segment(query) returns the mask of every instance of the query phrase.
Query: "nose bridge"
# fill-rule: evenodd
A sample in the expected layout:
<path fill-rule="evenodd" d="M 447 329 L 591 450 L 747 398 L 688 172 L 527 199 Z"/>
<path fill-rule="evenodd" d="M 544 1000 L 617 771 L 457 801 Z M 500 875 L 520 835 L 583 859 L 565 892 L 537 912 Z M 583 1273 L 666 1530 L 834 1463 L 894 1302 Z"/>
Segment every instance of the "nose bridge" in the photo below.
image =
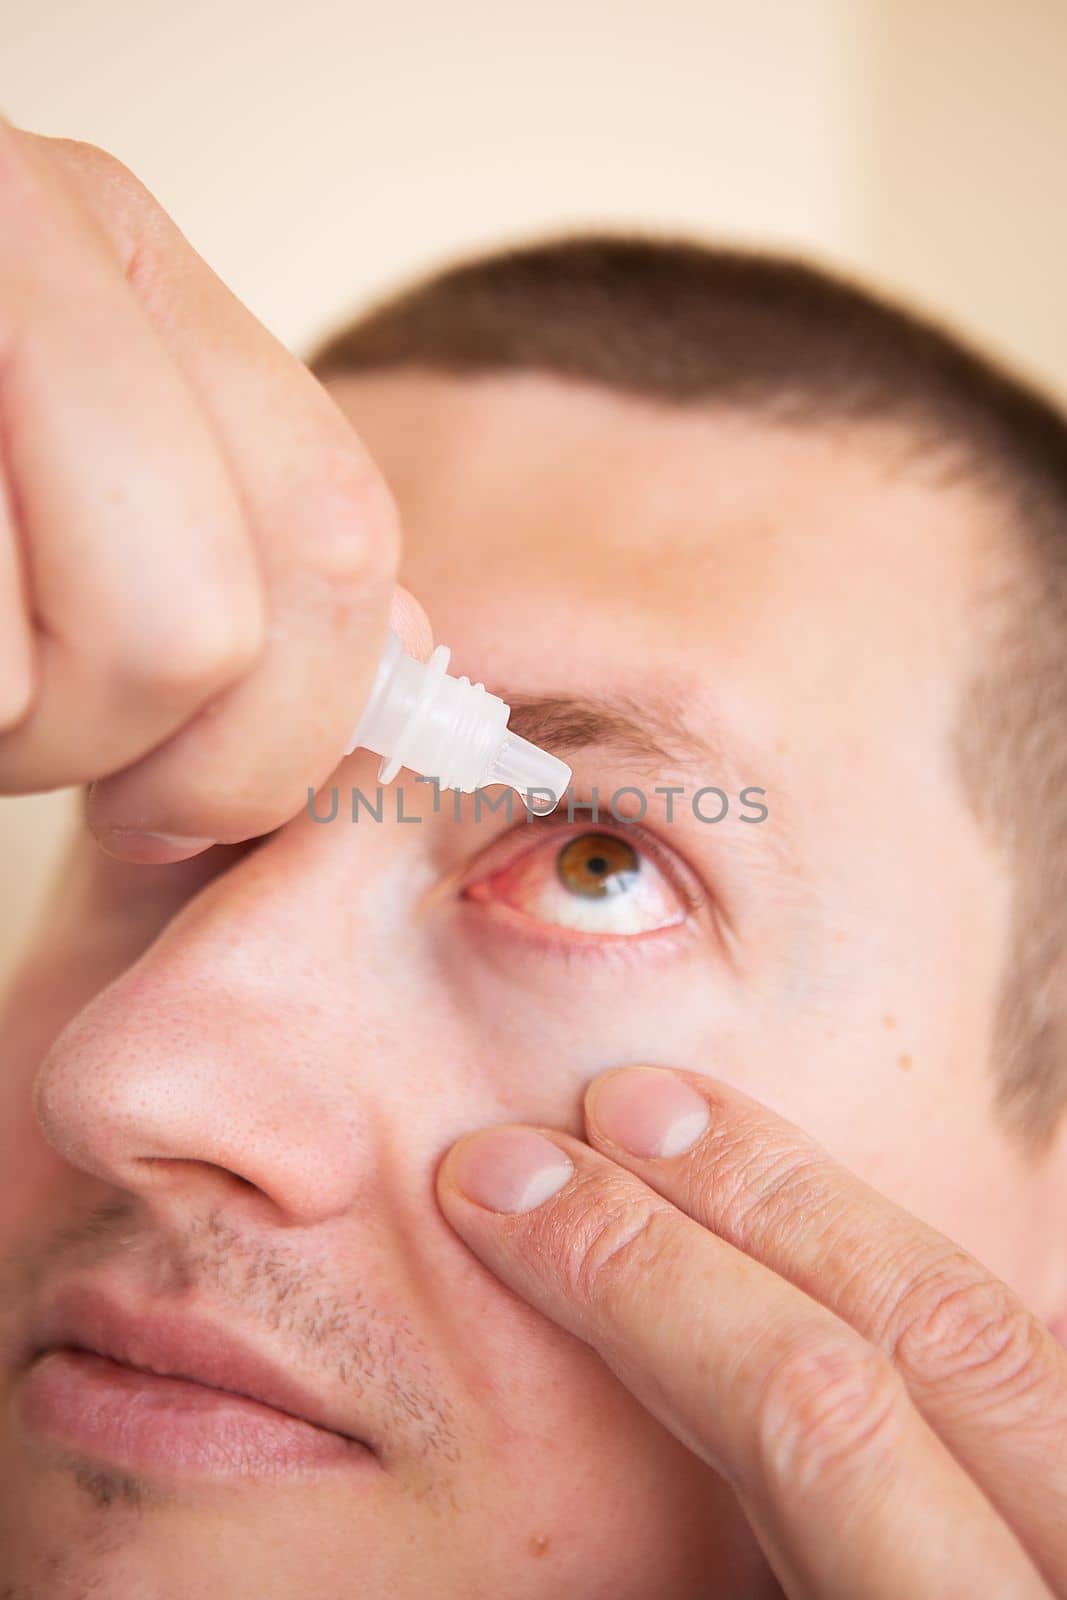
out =
<path fill-rule="evenodd" d="M 381 977 L 372 930 L 382 919 L 399 920 L 403 912 L 389 904 L 391 891 L 403 887 L 399 877 L 389 884 L 390 862 L 370 851 L 361 871 L 340 873 L 328 856 L 318 861 L 314 852 L 293 851 L 280 839 L 259 848 L 187 905 L 139 964 L 143 978 L 166 984 L 177 996 L 213 992 L 243 1011 L 246 1026 L 277 1034 L 276 1022 L 283 1017 L 299 1034 L 321 1014 L 327 994 L 359 994 L 361 1003 L 373 1007 Z"/>
<path fill-rule="evenodd" d="M 314 1220 L 347 1208 L 375 1147 L 375 1074 L 388 1074 L 391 1005 L 387 964 L 370 933 L 376 906 L 400 890 L 403 878 L 384 835 L 358 875 L 345 873 L 343 892 L 336 865 L 305 836 L 306 849 L 280 835 L 239 862 L 186 906 L 139 961 L 91 1003 L 64 1031 L 42 1065 L 37 1084 L 37 1113 L 48 1140 L 72 1163 L 123 1188 L 159 1195 L 161 1181 L 228 1174 L 256 1187 L 293 1219 Z"/>

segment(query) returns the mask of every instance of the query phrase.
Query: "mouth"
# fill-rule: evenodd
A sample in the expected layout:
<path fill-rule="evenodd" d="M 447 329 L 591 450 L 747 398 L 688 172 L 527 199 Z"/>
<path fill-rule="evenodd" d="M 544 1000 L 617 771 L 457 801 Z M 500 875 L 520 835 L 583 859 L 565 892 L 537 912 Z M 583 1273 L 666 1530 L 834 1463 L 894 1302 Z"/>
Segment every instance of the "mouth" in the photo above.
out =
<path fill-rule="evenodd" d="M 131 1471 L 170 1475 L 239 1478 L 303 1474 L 378 1464 L 373 1446 L 349 1432 L 329 1405 L 282 1368 L 216 1324 L 171 1309 L 134 1312 L 123 1308 L 98 1292 L 82 1289 L 59 1297 L 48 1308 L 33 1331 L 28 1364 L 21 1382 L 18 1409 L 21 1425 L 38 1441 Z"/>

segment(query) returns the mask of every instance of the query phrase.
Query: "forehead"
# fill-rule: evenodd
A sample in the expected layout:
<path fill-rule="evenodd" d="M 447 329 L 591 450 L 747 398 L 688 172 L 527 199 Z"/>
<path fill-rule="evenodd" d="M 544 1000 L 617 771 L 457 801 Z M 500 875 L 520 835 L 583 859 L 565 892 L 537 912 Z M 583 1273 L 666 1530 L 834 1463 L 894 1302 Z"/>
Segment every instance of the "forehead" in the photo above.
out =
<path fill-rule="evenodd" d="M 523 375 L 462 380 L 407 372 L 341 380 L 331 386 L 394 488 L 405 527 L 405 580 L 429 608 L 437 635 L 456 646 L 457 664 L 491 681 L 541 691 L 570 686 L 589 672 L 629 691 L 650 669 L 664 682 L 699 687 L 719 675 L 756 710 L 769 697 L 784 706 L 897 710 L 932 692 L 946 710 L 968 649 L 976 505 L 908 465 L 903 441 L 842 428 L 785 429 L 735 414 L 663 406 L 545 377 Z"/>

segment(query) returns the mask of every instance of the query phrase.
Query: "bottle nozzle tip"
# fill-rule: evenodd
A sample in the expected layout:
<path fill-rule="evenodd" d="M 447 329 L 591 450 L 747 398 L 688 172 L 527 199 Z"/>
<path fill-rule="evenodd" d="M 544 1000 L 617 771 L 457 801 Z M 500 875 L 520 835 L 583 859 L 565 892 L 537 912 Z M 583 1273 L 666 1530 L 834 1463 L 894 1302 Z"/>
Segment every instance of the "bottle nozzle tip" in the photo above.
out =
<path fill-rule="evenodd" d="M 529 809 L 540 814 L 547 814 L 554 810 L 571 782 L 572 770 L 568 764 L 515 733 L 508 731 L 490 767 L 485 783 L 505 783 L 522 795 Z"/>

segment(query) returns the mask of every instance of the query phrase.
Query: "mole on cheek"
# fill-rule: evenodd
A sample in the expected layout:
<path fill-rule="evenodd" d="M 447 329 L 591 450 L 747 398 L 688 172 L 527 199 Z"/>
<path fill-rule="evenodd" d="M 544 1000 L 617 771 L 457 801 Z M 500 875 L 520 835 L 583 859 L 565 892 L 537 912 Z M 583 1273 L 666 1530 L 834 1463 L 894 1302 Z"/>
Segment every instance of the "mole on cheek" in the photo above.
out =
<path fill-rule="evenodd" d="M 906 1053 L 901 1053 L 898 1059 L 898 1065 L 901 1070 L 908 1071 L 913 1067 L 913 1059 L 911 1055 Z"/>
<path fill-rule="evenodd" d="M 539 1534 L 531 1537 L 529 1541 L 529 1548 L 531 1555 L 537 1558 L 543 1557 L 549 1549 L 550 1541 L 549 1537 L 544 1534 Z"/>

